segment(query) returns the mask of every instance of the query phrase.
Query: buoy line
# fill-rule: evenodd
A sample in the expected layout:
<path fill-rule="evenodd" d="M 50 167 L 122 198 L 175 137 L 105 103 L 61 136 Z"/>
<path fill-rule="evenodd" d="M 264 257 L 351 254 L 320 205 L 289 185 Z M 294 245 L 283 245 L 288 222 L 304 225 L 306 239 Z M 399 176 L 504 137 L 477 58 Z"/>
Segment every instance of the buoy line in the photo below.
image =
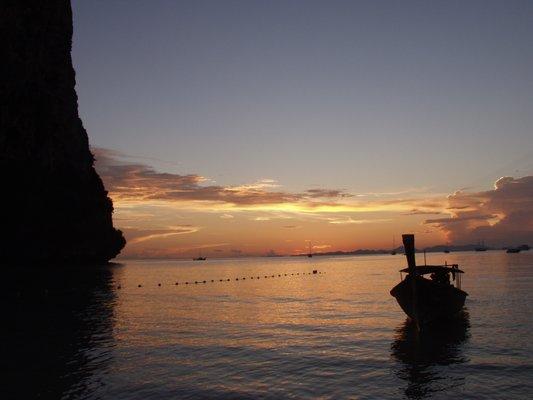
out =
<path fill-rule="evenodd" d="M 228 278 L 205 280 L 191 280 L 179 282 L 179 281 L 174 282 L 174 286 L 187 285 L 195 285 L 220 282 L 243 281 L 247 279 L 247 277 L 239 277 L 235 278 Z M 264 275 L 262 279 L 270 279 L 278 277 L 298 276 L 313 275 L 321 275 L 324 273 L 317 270 L 313 270 L 312 272 L 294 273 L 275 274 L 271 275 Z M 250 276 L 249 279 L 252 280 L 260 280 L 263 276 Z M 117 285 L 115 289 L 121 289 L 124 287 L 121 285 Z M 157 283 L 157 287 L 162 287 L 162 282 Z M 137 288 L 141 288 L 144 286 L 138 283 Z"/>

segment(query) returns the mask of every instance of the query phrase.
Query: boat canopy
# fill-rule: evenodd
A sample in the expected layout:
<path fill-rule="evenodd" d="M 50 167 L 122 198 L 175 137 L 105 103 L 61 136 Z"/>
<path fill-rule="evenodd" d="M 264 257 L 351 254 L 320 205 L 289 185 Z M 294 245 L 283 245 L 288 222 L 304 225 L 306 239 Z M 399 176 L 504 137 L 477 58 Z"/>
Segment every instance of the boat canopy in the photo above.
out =
<path fill-rule="evenodd" d="M 446 265 L 434 265 L 416 266 L 416 272 L 418 275 L 422 275 L 441 272 L 462 273 L 465 272 L 458 268 L 458 264 L 450 264 Z M 409 268 L 404 268 L 399 272 L 410 273 Z"/>

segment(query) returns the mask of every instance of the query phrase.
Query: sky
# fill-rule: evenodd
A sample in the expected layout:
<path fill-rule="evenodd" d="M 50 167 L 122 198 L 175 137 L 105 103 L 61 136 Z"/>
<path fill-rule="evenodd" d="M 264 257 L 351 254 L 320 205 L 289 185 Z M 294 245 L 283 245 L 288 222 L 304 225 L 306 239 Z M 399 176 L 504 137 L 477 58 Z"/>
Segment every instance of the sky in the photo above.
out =
<path fill-rule="evenodd" d="M 529 1 L 269 1 L 73 0 L 74 24 L 73 53 L 80 113 L 97 160 L 96 165 L 115 204 L 115 225 L 124 230 L 128 241 L 124 257 L 187 257 L 197 253 L 219 257 L 306 252 L 310 244 L 314 251 L 350 250 L 357 248 L 391 248 L 394 235 L 397 245 L 402 232 L 416 232 L 419 245 L 484 241 L 493 246 L 513 245 L 533 239 L 533 49 L 533 3 Z"/>

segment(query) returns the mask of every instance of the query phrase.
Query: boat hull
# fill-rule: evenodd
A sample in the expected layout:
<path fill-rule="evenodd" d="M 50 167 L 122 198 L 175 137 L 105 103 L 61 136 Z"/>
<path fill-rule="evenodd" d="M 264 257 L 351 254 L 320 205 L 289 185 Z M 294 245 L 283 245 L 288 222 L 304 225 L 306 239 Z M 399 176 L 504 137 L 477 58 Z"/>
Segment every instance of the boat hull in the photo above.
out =
<path fill-rule="evenodd" d="M 413 306 L 414 304 L 412 280 L 409 276 L 393 288 L 390 293 L 394 297 L 404 312 L 420 326 L 436 321 L 450 318 L 460 312 L 464 306 L 467 293 L 449 284 L 445 284 L 437 283 L 421 277 L 417 277 L 415 282 L 416 304 L 416 314 Z"/>

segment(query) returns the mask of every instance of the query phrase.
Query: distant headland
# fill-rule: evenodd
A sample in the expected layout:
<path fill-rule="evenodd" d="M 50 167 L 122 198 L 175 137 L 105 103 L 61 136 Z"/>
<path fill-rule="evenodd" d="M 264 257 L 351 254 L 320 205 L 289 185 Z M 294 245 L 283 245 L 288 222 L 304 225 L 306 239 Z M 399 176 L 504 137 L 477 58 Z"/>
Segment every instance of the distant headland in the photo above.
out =
<path fill-rule="evenodd" d="M 113 204 L 93 166 L 94 159 L 89 149 L 88 137 L 78 114 L 77 95 L 75 91 L 75 74 L 71 58 L 71 46 L 73 29 L 71 5 L 69 0 L 26 1 L 8 0 L 3 2 L 0 17 L 0 31 L 2 43 L 2 88 L 0 95 L 0 174 L 3 190 L 3 211 L 0 254 L 3 263 L 102 263 L 115 257 L 126 244 L 121 231 L 114 229 L 112 221 Z"/>
<path fill-rule="evenodd" d="M 359 249 L 348 251 L 343 251 L 321 252 L 313 253 L 313 256 L 337 256 L 360 255 L 368 255 L 391 254 L 391 252 L 395 252 L 397 254 L 404 254 L 404 249 L 402 245 L 394 249 Z M 479 249 L 479 244 L 468 244 L 464 245 L 437 245 L 421 249 L 415 249 L 416 252 L 425 252 L 429 253 L 442 252 L 453 252 L 476 251 Z M 500 248 L 496 247 L 491 247 L 485 246 L 484 250 L 506 250 L 507 247 Z M 531 246 L 527 245 L 518 246 L 521 250 L 529 250 Z M 308 253 L 302 253 L 300 254 L 296 254 L 293 256 L 308 256 Z"/>

